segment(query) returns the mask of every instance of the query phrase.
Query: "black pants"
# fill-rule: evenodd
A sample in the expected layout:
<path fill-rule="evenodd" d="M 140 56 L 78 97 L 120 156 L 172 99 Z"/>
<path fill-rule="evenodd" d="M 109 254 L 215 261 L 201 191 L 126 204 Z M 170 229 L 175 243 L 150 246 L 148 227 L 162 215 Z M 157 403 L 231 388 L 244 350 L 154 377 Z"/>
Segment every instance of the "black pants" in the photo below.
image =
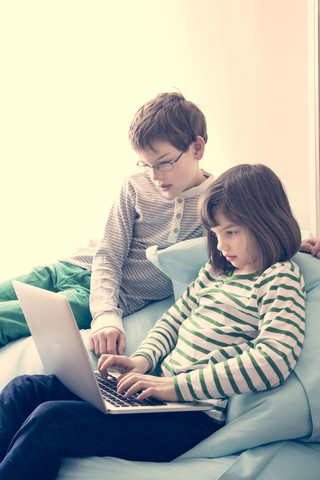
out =
<path fill-rule="evenodd" d="M 112 456 L 129 460 L 138 460 L 160 462 L 170 461 L 179 456 L 218 430 L 220 426 L 202 412 L 108 415 L 102 413 L 86 402 L 80 400 L 69 391 L 54 376 L 38 375 L 29 376 L 25 375 L 12 380 L 2 391 L 0 397 L 0 473 L 0 479 L 11 479 L 50 480 L 56 478 L 63 457 L 96 456 Z"/>

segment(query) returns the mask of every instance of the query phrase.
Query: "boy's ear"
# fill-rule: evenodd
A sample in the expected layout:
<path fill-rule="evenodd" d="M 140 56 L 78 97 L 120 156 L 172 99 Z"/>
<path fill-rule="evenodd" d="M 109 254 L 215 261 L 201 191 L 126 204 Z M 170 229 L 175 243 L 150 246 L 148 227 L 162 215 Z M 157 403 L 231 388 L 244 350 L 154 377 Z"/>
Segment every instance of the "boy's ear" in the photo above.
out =
<path fill-rule="evenodd" d="M 203 157 L 205 148 L 205 143 L 202 137 L 198 135 L 195 141 L 192 145 L 192 147 L 194 150 L 194 157 L 196 160 L 200 160 Z"/>

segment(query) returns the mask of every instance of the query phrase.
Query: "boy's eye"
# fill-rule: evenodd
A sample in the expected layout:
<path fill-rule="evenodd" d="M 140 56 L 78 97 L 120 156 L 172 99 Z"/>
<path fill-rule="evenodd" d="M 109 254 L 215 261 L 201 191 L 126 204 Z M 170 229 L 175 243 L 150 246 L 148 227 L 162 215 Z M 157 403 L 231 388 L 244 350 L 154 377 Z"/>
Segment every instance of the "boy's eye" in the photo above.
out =
<path fill-rule="evenodd" d="M 139 161 L 138 161 L 136 165 L 145 169 L 149 169 L 151 173 L 152 169 L 155 169 L 161 171 L 166 171 L 171 170 L 174 166 L 174 161 L 172 162 L 165 162 L 152 166 Z"/>
<path fill-rule="evenodd" d="M 173 167 L 172 163 L 168 161 L 169 162 L 164 162 L 159 164 L 155 166 L 155 168 L 161 171 L 166 171 L 172 169 Z"/>

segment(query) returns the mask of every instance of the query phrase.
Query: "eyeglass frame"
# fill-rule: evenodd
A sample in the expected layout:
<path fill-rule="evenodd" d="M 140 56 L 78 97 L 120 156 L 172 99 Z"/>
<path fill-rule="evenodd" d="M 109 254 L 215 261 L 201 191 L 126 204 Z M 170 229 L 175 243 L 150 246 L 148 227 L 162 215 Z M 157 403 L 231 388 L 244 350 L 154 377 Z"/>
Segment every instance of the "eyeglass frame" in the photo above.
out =
<path fill-rule="evenodd" d="M 148 164 L 142 163 L 139 160 L 136 164 L 136 166 L 143 168 L 145 168 L 147 167 L 151 169 L 156 169 L 159 171 L 169 171 L 174 168 L 174 165 L 182 156 L 188 149 L 190 145 L 188 145 L 175 160 L 163 162 L 156 165 L 152 166 Z M 168 168 L 163 169 L 165 170 L 161 170 L 161 167 L 165 166 L 169 167 L 167 166 L 172 165 Z"/>

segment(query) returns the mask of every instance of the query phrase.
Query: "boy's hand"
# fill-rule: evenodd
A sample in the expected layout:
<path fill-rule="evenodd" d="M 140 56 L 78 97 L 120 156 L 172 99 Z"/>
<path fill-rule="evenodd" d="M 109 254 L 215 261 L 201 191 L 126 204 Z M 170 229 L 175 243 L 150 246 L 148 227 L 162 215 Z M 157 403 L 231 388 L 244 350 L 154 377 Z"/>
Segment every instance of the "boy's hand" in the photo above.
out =
<path fill-rule="evenodd" d="M 98 330 L 94 333 L 90 335 L 89 340 L 89 350 L 93 352 L 98 356 L 104 354 L 121 355 L 124 353 L 126 345 L 125 336 L 121 331 L 114 327 L 106 327 Z"/>
<path fill-rule="evenodd" d="M 136 400 L 142 400 L 151 396 L 163 401 L 179 401 L 174 385 L 173 377 L 159 377 L 137 373 L 132 370 L 128 373 L 121 375 L 118 379 L 118 390 L 120 394 L 127 390 L 124 396 L 128 398 L 135 393 L 140 392 Z"/>
<path fill-rule="evenodd" d="M 309 253 L 318 258 L 320 258 L 320 239 L 318 238 L 309 238 L 304 240 L 303 240 L 301 244 L 300 251 Z"/>

